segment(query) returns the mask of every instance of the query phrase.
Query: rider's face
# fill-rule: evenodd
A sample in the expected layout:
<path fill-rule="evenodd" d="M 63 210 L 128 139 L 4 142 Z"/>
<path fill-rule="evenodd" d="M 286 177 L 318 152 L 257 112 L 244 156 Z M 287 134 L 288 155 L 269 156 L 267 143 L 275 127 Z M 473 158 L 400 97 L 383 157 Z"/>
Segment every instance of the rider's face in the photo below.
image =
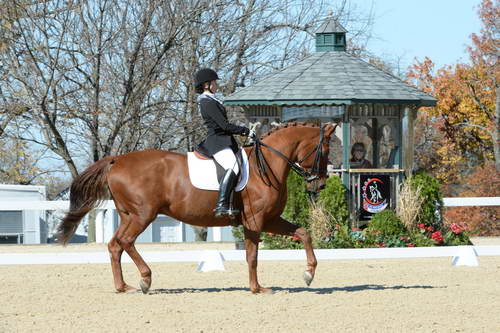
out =
<path fill-rule="evenodd" d="M 216 80 L 215 80 L 205 83 L 204 90 L 207 91 L 208 91 L 214 94 L 216 93 L 218 88 Z"/>
<path fill-rule="evenodd" d="M 210 83 L 211 92 L 215 94 L 217 92 L 217 88 L 218 88 L 216 80 L 212 81 Z"/>

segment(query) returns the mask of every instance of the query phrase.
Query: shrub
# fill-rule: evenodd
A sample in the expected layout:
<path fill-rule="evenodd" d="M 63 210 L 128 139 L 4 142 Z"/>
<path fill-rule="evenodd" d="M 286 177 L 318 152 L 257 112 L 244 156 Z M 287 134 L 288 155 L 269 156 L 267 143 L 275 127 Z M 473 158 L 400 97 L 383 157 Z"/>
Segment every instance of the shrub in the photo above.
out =
<path fill-rule="evenodd" d="M 398 236 L 402 235 L 406 233 L 406 229 L 394 211 L 390 209 L 385 210 L 380 212 L 373 215 L 372 219 L 369 224 L 367 229 L 369 233 L 378 233 L 387 236 Z"/>
<path fill-rule="evenodd" d="M 282 215 L 284 219 L 301 227 L 308 229 L 309 225 L 309 204 L 310 202 L 308 194 L 306 190 L 306 183 L 301 177 L 294 172 L 291 172 L 287 179 L 287 202 Z M 272 249 L 299 249 L 304 247 L 301 241 L 288 236 L 286 236 L 263 233 L 261 237 L 263 241 L 265 248 Z"/>
<path fill-rule="evenodd" d="M 355 247 L 356 241 L 352 238 L 350 227 L 346 224 L 336 224 L 332 237 L 327 244 L 329 248 L 351 248 Z"/>
<path fill-rule="evenodd" d="M 425 172 L 419 172 L 412 177 L 412 184 L 415 190 L 420 188 L 420 197 L 422 201 L 421 209 L 418 218 L 418 223 L 432 226 L 436 230 L 440 230 L 443 228 L 442 215 L 443 200 L 439 182 L 434 178 Z"/>
<path fill-rule="evenodd" d="M 232 227 L 232 234 L 235 240 L 236 241 L 240 240 L 244 240 L 244 229 L 242 225 L 238 225 L 237 227 L 233 226 Z"/>
<path fill-rule="evenodd" d="M 309 222 L 309 207 L 310 201 L 309 196 L 306 190 L 306 183 L 301 176 L 298 175 L 294 172 L 290 172 L 287 181 L 287 202 L 282 215 L 286 220 L 303 227 L 307 227 Z"/>
<path fill-rule="evenodd" d="M 320 192 L 317 203 L 312 203 L 310 211 L 311 225 L 310 227 L 315 246 L 322 248 L 334 248 L 351 247 L 357 243 L 350 238 L 349 217 L 349 213 L 345 189 L 339 177 L 333 176 L 327 179 L 325 189 Z"/>
<path fill-rule="evenodd" d="M 318 200 L 323 206 L 328 214 L 332 217 L 335 223 L 347 224 L 349 220 L 349 215 L 348 204 L 346 198 L 346 191 L 344 186 L 341 181 L 340 177 L 332 176 L 327 179 L 325 189 L 320 192 Z"/>
<path fill-rule="evenodd" d="M 425 247 L 432 246 L 436 245 L 433 239 L 427 237 L 423 234 L 419 233 L 413 233 L 411 237 L 412 242 L 418 247 Z"/>

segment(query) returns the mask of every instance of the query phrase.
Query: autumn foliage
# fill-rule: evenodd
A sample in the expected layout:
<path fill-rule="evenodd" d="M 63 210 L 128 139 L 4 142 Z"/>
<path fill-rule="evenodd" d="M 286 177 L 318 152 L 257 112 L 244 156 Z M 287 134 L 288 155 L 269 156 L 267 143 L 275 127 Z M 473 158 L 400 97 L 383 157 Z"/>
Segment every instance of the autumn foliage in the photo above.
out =
<path fill-rule="evenodd" d="M 500 207 L 496 206 L 484 207 L 455 207 L 446 209 L 444 213 L 445 223 L 451 226 L 455 223 L 459 224 L 463 224 L 470 229 L 471 234 L 482 236 L 496 236 L 500 235 Z M 500 173 L 497 172 L 492 164 L 483 167 L 479 167 L 472 173 L 463 179 L 462 188 L 459 192 L 459 196 L 464 197 L 483 197 L 500 196 Z"/>
<path fill-rule="evenodd" d="M 500 66 L 498 62 L 500 7 L 500 1 L 483 0 L 478 7 L 478 15 L 482 22 L 482 28 L 479 34 L 471 33 L 471 42 L 467 49 L 469 56 L 469 62 L 450 65 L 435 70 L 433 61 L 428 58 L 414 64 L 408 74 L 409 82 L 438 99 L 436 107 L 422 109 L 418 116 L 416 132 L 416 164 L 431 173 L 443 183 L 445 196 L 482 196 L 486 197 L 499 196 L 500 154 Z M 467 221 L 469 227 L 479 235 L 500 235 L 500 207 L 461 207 L 447 210 L 445 217 L 449 224 Z"/>
<path fill-rule="evenodd" d="M 500 172 L 499 114 L 497 96 L 500 80 L 500 69 L 497 52 L 499 30 L 498 32 L 499 3 L 486 0 L 481 3 L 478 13 L 484 25 L 480 35 L 471 34 L 472 45 L 468 47 L 470 62 L 442 67 L 436 71 L 432 60 L 428 58 L 413 65 L 408 74 L 409 81 L 426 92 L 433 95 L 438 101 L 436 107 L 421 109 L 417 131 L 417 162 L 445 183 L 451 183 L 461 178 L 461 171 L 479 165 L 483 165 L 488 161 L 495 161 L 496 167 Z"/>

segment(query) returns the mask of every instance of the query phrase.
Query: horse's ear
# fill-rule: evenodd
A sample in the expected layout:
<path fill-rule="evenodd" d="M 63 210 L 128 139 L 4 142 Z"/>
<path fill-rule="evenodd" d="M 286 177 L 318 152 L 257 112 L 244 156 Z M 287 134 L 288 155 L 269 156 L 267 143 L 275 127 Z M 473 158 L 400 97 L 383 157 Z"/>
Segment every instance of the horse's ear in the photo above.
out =
<path fill-rule="evenodd" d="M 324 133 L 325 137 L 330 137 L 335 130 L 337 126 L 337 124 L 333 123 L 329 123 L 325 125 L 324 129 Z"/>

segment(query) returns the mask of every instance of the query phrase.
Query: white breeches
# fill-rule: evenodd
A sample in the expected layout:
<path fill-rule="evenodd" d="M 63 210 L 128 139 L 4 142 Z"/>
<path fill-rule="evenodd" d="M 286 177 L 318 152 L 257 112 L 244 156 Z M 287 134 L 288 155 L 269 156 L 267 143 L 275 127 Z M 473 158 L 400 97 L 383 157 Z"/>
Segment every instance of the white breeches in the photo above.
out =
<path fill-rule="evenodd" d="M 232 169 L 236 175 L 237 175 L 239 171 L 239 167 L 237 162 L 236 157 L 231 148 L 226 148 L 214 154 L 213 157 L 225 170 L 230 169 Z"/>

